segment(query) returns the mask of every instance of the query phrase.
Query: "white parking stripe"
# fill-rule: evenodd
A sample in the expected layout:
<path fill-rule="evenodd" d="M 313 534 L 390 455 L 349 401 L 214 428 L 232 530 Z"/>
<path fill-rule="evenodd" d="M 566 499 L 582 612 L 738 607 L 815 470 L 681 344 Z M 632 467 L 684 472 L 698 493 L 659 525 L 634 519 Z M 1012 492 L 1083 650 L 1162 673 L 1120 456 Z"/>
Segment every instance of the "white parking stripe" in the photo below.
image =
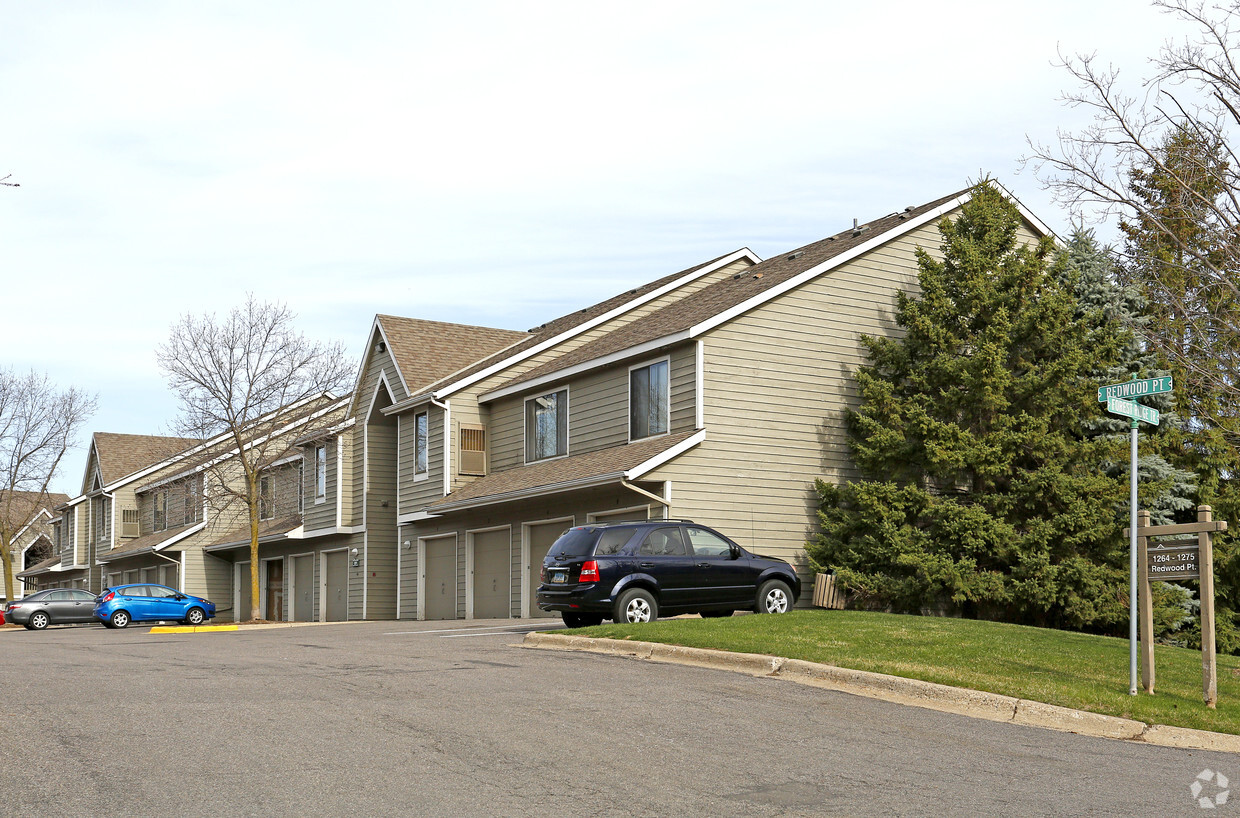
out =
<path fill-rule="evenodd" d="M 412 635 L 442 633 L 456 633 L 463 630 L 468 630 L 473 632 L 491 630 L 501 630 L 510 629 L 517 626 L 510 625 L 498 626 L 470 627 L 399 632 L 390 632 L 382 635 Z M 529 626 L 531 630 L 551 629 L 538 624 Z"/>

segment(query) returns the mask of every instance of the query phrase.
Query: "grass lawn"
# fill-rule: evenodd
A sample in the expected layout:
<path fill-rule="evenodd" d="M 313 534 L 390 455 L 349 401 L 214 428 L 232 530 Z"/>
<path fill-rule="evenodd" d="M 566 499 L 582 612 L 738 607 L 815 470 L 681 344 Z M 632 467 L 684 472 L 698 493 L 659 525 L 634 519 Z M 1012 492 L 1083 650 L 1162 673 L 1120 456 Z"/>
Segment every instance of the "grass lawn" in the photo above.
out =
<path fill-rule="evenodd" d="M 1156 694 L 1128 696 L 1128 640 L 993 622 L 854 611 L 799 610 L 780 616 L 741 616 L 719 619 L 682 618 L 639 625 L 604 625 L 571 632 L 584 635 L 655 642 L 795 658 L 991 692 L 1147 722 L 1240 734 L 1240 656 L 1218 656 L 1218 708 L 1212 712 L 1202 701 L 1201 652 L 1165 646 L 1155 646 Z"/>

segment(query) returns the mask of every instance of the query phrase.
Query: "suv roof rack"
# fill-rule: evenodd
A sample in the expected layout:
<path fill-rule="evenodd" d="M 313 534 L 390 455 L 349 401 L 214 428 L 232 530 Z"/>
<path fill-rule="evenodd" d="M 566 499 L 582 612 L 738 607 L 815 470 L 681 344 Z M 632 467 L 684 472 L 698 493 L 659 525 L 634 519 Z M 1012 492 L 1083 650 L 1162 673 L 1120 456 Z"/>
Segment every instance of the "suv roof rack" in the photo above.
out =
<path fill-rule="evenodd" d="M 589 523 L 585 525 L 601 526 L 624 525 L 630 525 L 654 523 L 679 523 L 696 524 L 695 520 L 679 518 L 651 518 L 644 520 L 601 521 Z"/>

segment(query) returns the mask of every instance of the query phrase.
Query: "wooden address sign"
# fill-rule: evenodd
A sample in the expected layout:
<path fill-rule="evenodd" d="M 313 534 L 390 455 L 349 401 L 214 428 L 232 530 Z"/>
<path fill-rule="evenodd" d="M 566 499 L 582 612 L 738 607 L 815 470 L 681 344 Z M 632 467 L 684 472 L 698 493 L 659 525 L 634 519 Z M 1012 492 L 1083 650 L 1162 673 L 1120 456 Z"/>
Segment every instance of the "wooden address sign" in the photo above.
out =
<path fill-rule="evenodd" d="M 1149 579 L 1163 581 L 1200 578 L 1199 545 L 1195 542 L 1187 542 L 1183 540 L 1155 540 L 1147 549 L 1147 567 Z"/>

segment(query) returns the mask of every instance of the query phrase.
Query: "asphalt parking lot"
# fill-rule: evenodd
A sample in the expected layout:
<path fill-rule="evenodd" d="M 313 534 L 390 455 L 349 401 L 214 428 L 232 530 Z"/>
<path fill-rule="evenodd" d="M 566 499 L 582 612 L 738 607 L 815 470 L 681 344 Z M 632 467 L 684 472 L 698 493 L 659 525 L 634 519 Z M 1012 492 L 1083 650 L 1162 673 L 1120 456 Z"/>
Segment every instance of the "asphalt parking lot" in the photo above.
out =
<path fill-rule="evenodd" d="M 598 655 L 527 650 L 516 646 L 527 630 L 558 625 L 555 621 L 383 622 L 193 634 L 153 634 L 148 627 L 114 631 L 92 626 L 0 631 L 0 689 L 6 691 L 0 719 L 0 815 L 263 815 L 992 815 L 1201 814 L 1188 789 L 1200 771 L 1210 767 L 1240 781 L 1240 757 L 1145 746 L 962 718 L 768 679 Z"/>

